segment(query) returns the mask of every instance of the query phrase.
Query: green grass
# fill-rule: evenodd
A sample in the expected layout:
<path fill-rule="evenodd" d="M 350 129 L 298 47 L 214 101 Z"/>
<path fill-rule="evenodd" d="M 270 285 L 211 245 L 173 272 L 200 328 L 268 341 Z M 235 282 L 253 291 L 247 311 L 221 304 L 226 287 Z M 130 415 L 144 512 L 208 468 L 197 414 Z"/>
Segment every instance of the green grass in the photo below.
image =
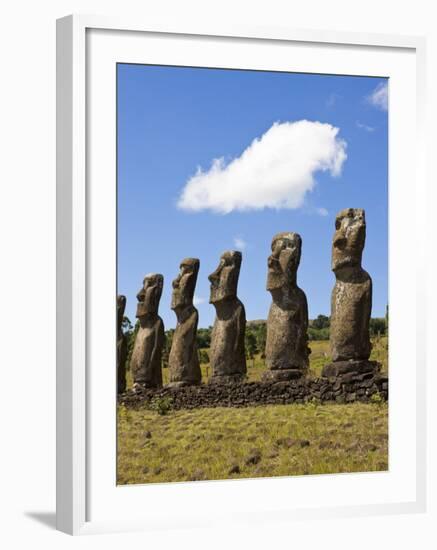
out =
<path fill-rule="evenodd" d="M 281 476 L 386 470 L 388 466 L 388 405 L 355 403 L 347 405 L 328 404 L 322 405 L 277 405 L 241 408 L 220 408 L 174 411 L 160 417 L 157 412 L 145 409 L 133 410 L 120 406 L 118 413 L 118 466 L 117 479 L 119 484 L 127 484 Z M 324 365 L 330 361 L 328 341 L 311 341 L 310 376 L 319 377 Z M 374 340 L 371 358 L 382 362 L 382 372 L 387 373 L 388 340 L 385 336 Z M 247 361 L 249 381 L 259 380 L 265 369 L 264 361 L 259 354 Z M 211 373 L 209 364 L 201 365 L 203 382 L 207 382 Z M 163 369 L 163 383 L 168 383 L 168 369 Z M 128 388 L 132 385 L 128 372 Z"/>
<path fill-rule="evenodd" d="M 387 470 L 388 464 L 388 404 L 367 404 L 355 403 L 347 405 L 330 404 L 326 405 L 274 405 L 238 409 L 223 408 L 171 411 L 167 416 L 159 416 L 156 412 L 145 409 L 133 410 L 120 406 L 118 416 L 118 466 L 117 479 L 119 484 L 126 484 L 282 476 Z"/>

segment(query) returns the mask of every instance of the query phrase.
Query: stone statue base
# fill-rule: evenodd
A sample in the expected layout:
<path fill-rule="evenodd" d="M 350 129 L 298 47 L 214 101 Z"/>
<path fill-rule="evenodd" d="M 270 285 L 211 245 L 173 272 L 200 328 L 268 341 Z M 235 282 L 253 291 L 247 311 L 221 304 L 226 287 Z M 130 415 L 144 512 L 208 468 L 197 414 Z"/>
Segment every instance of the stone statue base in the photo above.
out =
<path fill-rule="evenodd" d="M 275 370 L 269 370 L 264 372 L 262 376 L 262 382 L 281 382 L 301 379 L 305 377 L 306 371 L 299 369 L 277 369 Z"/>
<path fill-rule="evenodd" d="M 209 381 L 208 383 L 211 384 L 232 384 L 244 382 L 246 379 L 246 375 L 242 374 L 234 374 L 232 375 L 220 375 L 212 376 Z"/>
<path fill-rule="evenodd" d="M 193 381 L 187 380 L 183 380 L 185 381 L 180 381 L 170 382 L 164 387 L 173 388 L 178 388 L 192 386 L 197 386 L 201 384 L 201 381 L 197 380 L 191 380 Z"/>
<path fill-rule="evenodd" d="M 362 360 L 345 360 L 343 361 L 338 361 L 325 365 L 322 371 L 322 377 L 327 378 L 340 378 L 345 381 L 352 380 L 357 376 L 366 375 L 369 377 L 373 376 L 381 370 L 381 364 L 376 361 Z"/>
<path fill-rule="evenodd" d="M 162 383 L 157 383 L 150 381 L 152 382 L 134 382 L 132 385 L 132 389 L 134 392 L 136 391 L 140 391 L 147 389 L 153 389 L 155 390 L 160 389 L 163 387 Z"/>

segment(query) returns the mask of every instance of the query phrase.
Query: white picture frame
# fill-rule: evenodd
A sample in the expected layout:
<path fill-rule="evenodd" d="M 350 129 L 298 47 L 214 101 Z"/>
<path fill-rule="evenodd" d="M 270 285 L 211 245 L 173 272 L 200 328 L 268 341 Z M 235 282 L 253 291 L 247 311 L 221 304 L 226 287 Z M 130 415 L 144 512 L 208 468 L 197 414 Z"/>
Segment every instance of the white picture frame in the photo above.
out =
<path fill-rule="evenodd" d="M 57 21 L 57 529 L 70 534 L 123 530 L 210 525 L 215 520 L 198 512 L 193 521 L 175 511 L 182 504 L 223 507 L 224 502 L 233 502 L 245 511 L 240 514 L 230 506 L 219 521 L 256 521 L 259 517 L 275 519 L 309 518 L 424 511 L 426 498 L 425 429 L 425 289 L 423 284 L 426 268 L 422 246 L 417 236 L 426 224 L 424 217 L 414 215 L 414 220 L 409 219 L 409 235 L 402 231 L 400 222 L 412 202 L 402 194 L 402 178 L 415 178 L 416 210 L 425 202 L 423 126 L 424 116 L 425 40 L 419 37 L 310 31 L 281 28 L 224 28 L 152 26 L 142 22 L 102 17 L 73 15 Z M 114 224 L 115 194 L 103 192 L 94 181 L 115 181 L 115 119 L 106 118 L 114 106 L 112 92 L 97 104 L 93 95 L 101 98 L 101 91 L 112 84 L 111 68 L 117 60 L 139 62 L 143 58 L 161 64 L 193 64 L 188 55 L 199 55 L 198 40 L 208 44 L 201 54 L 208 57 L 208 66 L 221 66 L 220 56 L 225 52 L 238 60 L 239 50 L 246 60 L 241 68 L 271 67 L 274 48 L 298 48 L 309 53 L 308 60 L 293 69 L 316 72 L 322 51 L 338 52 L 324 59 L 326 73 L 336 72 L 331 57 L 341 59 L 347 74 L 356 74 L 371 55 L 375 72 L 381 59 L 379 76 L 389 76 L 400 91 L 391 98 L 390 135 L 396 155 L 390 161 L 390 174 L 400 182 L 389 197 L 396 210 L 390 212 L 391 266 L 401 258 L 403 242 L 413 246 L 414 261 L 396 281 L 390 280 L 391 334 L 390 362 L 401 365 L 391 378 L 390 427 L 390 458 L 395 457 L 387 478 L 372 479 L 376 474 L 363 474 L 346 482 L 343 476 L 229 482 L 212 482 L 129 487 L 109 487 L 115 454 L 115 410 L 105 426 L 105 415 L 115 403 L 114 378 L 103 382 L 101 374 L 111 371 L 110 361 L 115 361 L 115 346 L 108 345 L 104 371 L 95 356 L 103 350 L 94 342 L 115 341 L 114 273 L 106 283 L 102 275 L 115 258 Z M 415 326 L 414 343 L 407 349 L 396 349 L 396 342 L 403 342 L 407 336 L 396 323 L 397 297 L 402 291 L 402 282 L 413 275 L 416 281 L 416 293 L 403 303 Z M 310 483 L 312 491 L 327 492 L 338 486 L 339 500 L 330 505 L 321 498 L 317 507 L 301 498 Z M 108 308 L 106 327 L 98 334 L 95 329 L 96 308 Z M 396 433 L 415 443 L 412 449 L 397 447 Z M 392 476 L 378 498 L 373 498 L 372 492 Z M 409 386 L 409 401 L 407 408 L 402 406 L 401 398 Z M 96 134 L 104 124 L 106 136 L 99 136 L 98 151 L 95 146 Z M 160 511 L 161 503 L 175 502 L 175 507 Z M 360 490 L 367 485 L 368 498 L 363 500 Z M 153 41 L 143 51 L 139 44 L 145 40 Z M 354 55 L 355 70 L 347 59 L 352 51 Z M 353 498 L 340 500 L 349 492 L 356 491 Z M 398 487 L 400 479 L 408 470 L 403 487 Z M 403 123 L 410 131 L 407 139 L 403 134 Z M 98 231 L 95 225 L 96 216 L 101 217 Z M 348 489 L 357 478 L 357 489 Z M 397 163 L 399 156 L 405 164 L 400 168 Z M 97 380 L 101 381 L 101 389 L 96 393 Z M 395 461 L 401 453 L 403 465 Z M 113 454 L 105 460 L 112 444 Z M 410 377 L 411 360 L 415 368 Z M 319 58 L 311 65 L 310 57 Z M 405 118 L 396 117 L 402 110 Z M 288 495 L 282 498 L 286 486 Z M 294 500 L 290 500 L 289 486 Z"/>

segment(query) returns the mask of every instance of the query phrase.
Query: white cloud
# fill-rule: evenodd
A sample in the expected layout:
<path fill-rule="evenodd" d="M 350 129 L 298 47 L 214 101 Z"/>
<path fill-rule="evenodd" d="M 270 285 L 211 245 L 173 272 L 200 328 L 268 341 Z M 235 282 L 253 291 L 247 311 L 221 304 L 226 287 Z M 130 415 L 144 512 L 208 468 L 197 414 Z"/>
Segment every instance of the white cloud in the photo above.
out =
<path fill-rule="evenodd" d="M 234 240 L 234 247 L 240 250 L 244 250 L 246 248 L 247 244 L 245 240 L 243 238 L 239 237 L 235 237 Z"/>
<path fill-rule="evenodd" d="M 356 121 L 356 125 L 358 128 L 366 130 L 368 132 L 372 132 L 376 129 L 375 128 L 362 123 L 360 121 Z"/>
<path fill-rule="evenodd" d="M 314 174 L 319 171 L 328 172 L 333 176 L 338 176 L 346 159 L 346 142 L 338 137 L 339 129 L 326 123 L 302 120 L 294 122 L 275 123 L 260 138 L 256 138 L 244 151 L 240 156 L 226 163 L 224 158 L 214 159 L 209 170 L 204 171 L 199 167 L 195 175 L 188 180 L 178 200 L 178 207 L 188 211 L 199 211 L 208 209 L 214 212 L 225 214 L 234 211 L 244 211 L 268 208 L 280 208 L 295 209 L 302 206 L 306 193 L 312 190 L 315 184 Z"/>
<path fill-rule="evenodd" d="M 378 84 L 371 94 L 367 98 L 370 103 L 374 106 L 382 110 L 387 111 L 388 109 L 388 85 L 387 81 L 382 83 Z"/>
<path fill-rule="evenodd" d="M 328 216 L 329 213 L 327 209 L 323 207 L 319 207 L 318 209 L 317 207 L 317 213 L 321 216 L 325 217 Z"/>
<path fill-rule="evenodd" d="M 202 297 L 195 295 L 194 296 L 193 301 L 193 305 L 197 306 L 198 305 L 205 303 L 206 299 Z"/>

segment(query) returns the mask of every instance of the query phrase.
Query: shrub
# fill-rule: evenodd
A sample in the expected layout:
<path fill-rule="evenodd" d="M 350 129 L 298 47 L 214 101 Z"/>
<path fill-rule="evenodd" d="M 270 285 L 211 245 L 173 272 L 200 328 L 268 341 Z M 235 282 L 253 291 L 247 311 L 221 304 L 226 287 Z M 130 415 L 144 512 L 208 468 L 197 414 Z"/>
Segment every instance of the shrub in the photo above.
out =
<path fill-rule="evenodd" d="M 201 349 L 198 351 L 199 357 L 199 362 L 202 364 L 208 364 L 209 362 L 209 357 L 208 353 L 205 349 Z"/>
<path fill-rule="evenodd" d="M 160 415 L 166 415 L 172 408 L 173 401 L 171 397 L 157 397 L 153 399 L 152 400 L 150 404 L 150 409 L 155 411 Z"/>
<path fill-rule="evenodd" d="M 330 330 L 329 328 L 315 329 L 317 328 L 309 327 L 308 330 L 308 336 L 310 341 L 312 341 L 329 340 Z"/>

